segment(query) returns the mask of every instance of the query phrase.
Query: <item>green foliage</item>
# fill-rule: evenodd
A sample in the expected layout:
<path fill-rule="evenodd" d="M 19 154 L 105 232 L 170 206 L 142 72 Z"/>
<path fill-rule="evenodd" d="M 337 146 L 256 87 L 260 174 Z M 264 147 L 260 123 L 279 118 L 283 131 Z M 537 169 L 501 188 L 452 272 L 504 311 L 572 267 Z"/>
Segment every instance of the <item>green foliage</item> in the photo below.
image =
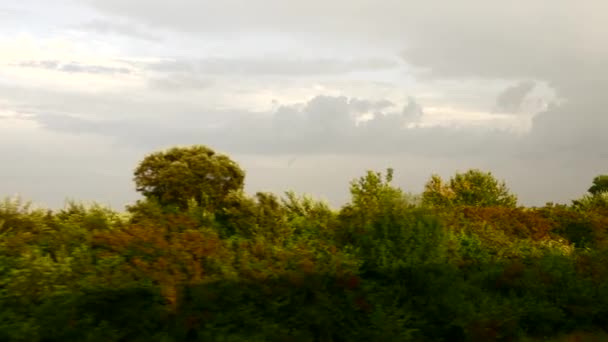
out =
<path fill-rule="evenodd" d="M 352 202 L 344 207 L 340 213 L 340 229 L 343 242 L 348 247 L 358 251 L 358 255 L 364 262 L 363 269 L 367 271 L 375 271 L 388 272 L 413 265 L 436 262 L 442 257 L 440 249 L 442 245 L 443 234 L 440 223 L 422 210 L 416 209 L 401 190 L 391 186 L 392 170 L 388 169 L 384 179 L 380 173 L 368 172 L 366 176 L 352 182 L 351 186 Z"/>
<path fill-rule="evenodd" d="M 20 198 L 6 198 L 4 201 L 0 202 L 0 234 L 26 233 L 33 234 L 39 234 L 49 229 L 47 224 L 48 212 L 41 209 L 33 209 L 31 203 L 25 202 Z"/>
<path fill-rule="evenodd" d="M 544 208 L 540 211 L 554 226 L 553 231 L 571 242 L 577 247 L 583 248 L 590 247 L 601 249 L 606 249 L 608 245 L 608 216 L 606 211 L 597 211 L 596 208 L 583 206 L 575 204 L 572 208 L 564 206 L 551 206 Z"/>
<path fill-rule="evenodd" d="M 599 192 L 593 195 L 586 195 L 581 198 L 577 200 L 573 201 L 573 207 L 580 210 L 584 212 L 594 211 L 601 212 L 605 214 L 608 213 L 608 190 L 603 192 Z"/>
<path fill-rule="evenodd" d="M 420 200 L 391 185 L 393 169 L 384 174 L 370 171 L 350 184 L 351 201 L 337 212 L 324 203 L 289 191 L 281 198 L 270 193 L 245 194 L 242 188 L 244 174 L 236 164 L 204 147 L 191 146 L 148 155 L 136 172 L 136 183 L 146 198 L 129 207 L 125 215 L 98 205 L 85 206 L 72 201 L 59 211 L 36 209 L 17 198 L 0 203 L 0 341 L 477 341 L 560 340 L 561 336 L 582 336 L 580 331 L 594 331 L 601 340 L 608 322 L 608 213 L 603 205 L 606 192 L 595 191 L 569 206 L 552 204 L 541 208 L 516 208 L 516 198 L 489 174 L 474 170 L 457 175 L 446 184 L 437 175 L 431 178 Z"/>
<path fill-rule="evenodd" d="M 510 193 L 505 183 L 495 179 L 492 174 L 473 169 L 463 173 L 457 173 L 447 184 L 437 175 L 433 175 L 426 185 L 422 197 L 423 203 L 429 206 L 439 207 L 454 206 L 470 206 L 493 207 L 499 206 L 506 207 L 515 207 L 517 204 L 517 197 Z"/>
<path fill-rule="evenodd" d="M 588 190 L 589 194 L 585 195 L 581 198 L 573 201 L 572 207 L 578 211 L 585 214 L 591 213 L 603 216 L 608 216 L 608 175 L 601 175 L 594 178 L 592 186 Z"/>
<path fill-rule="evenodd" d="M 592 195 L 597 195 L 599 194 L 608 192 L 608 175 L 600 175 L 594 178 L 592 186 L 588 189 L 588 192 Z"/>
<path fill-rule="evenodd" d="M 197 203 L 206 207 L 215 208 L 231 191 L 243 189 L 244 172 L 236 163 L 226 156 L 219 154 L 204 146 L 193 146 L 189 147 L 175 147 L 168 150 L 150 154 L 139 164 L 134 173 L 134 179 L 138 190 L 146 197 L 154 197 L 163 205 L 175 205 L 181 208 L 186 208 L 190 199 L 195 199 Z"/>

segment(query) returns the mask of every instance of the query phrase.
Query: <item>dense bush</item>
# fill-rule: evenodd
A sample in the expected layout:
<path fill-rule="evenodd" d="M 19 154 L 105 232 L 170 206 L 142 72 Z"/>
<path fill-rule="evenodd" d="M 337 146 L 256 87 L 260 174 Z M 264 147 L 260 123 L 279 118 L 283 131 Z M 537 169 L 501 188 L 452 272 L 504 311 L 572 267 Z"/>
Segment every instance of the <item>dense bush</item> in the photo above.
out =
<path fill-rule="evenodd" d="M 604 193 L 598 190 L 570 206 L 550 204 L 542 208 L 517 208 L 505 185 L 476 170 L 456 177 L 451 187 L 429 183 L 422 201 L 391 185 L 393 170 L 381 173 L 370 172 L 351 183 L 351 201 L 337 212 L 324 203 L 289 192 L 282 197 L 263 192 L 250 197 L 241 190 L 240 169 L 225 157 L 215 160 L 216 155 L 206 148 L 195 148 L 184 154 L 189 162 L 179 164 L 180 149 L 154 155 L 160 169 L 170 167 L 171 182 L 179 184 L 179 168 L 192 168 L 201 163 L 214 178 L 188 169 L 187 184 L 217 180 L 225 166 L 236 173 L 235 184 L 226 187 L 201 184 L 195 189 L 208 192 L 200 196 L 187 186 L 176 192 L 163 186 L 145 189 L 146 198 L 129 207 L 123 215 L 97 205 L 85 206 L 73 202 L 56 212 L 34 208 L 18 199 L 0 202 L 0 341 L 499 341 L 538 340 L 587 331 L 594 337 L 608 324 L 608 216 L 602 206 Z M 151 176 L 140 167 L 136 174 Z M 191 191 L 186 199 L 175 195 Z"/>

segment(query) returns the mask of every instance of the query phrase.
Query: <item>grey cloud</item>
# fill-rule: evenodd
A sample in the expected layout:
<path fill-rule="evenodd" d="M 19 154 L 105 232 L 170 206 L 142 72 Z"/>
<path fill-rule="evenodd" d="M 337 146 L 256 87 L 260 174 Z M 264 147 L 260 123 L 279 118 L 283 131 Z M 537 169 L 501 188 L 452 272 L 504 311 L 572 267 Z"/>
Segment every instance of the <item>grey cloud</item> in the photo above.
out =
<path fill-rule="evenodd" d="M 127 146 L 150 149 L 169 144 L 188 143 L 200 143 L 211 135 L 207 133 L 226 122 L 240 122 L 244 120 L 239 117 L 252 114 L 211 110 L 199 104 L 175 99 L 159 98 L 135 92 L 122 93 L 118 92 L 100 93 L 77 93 L 29 88 L 20 88 L 0 85 L 0 101 L 5 100 L 7 108 L 14 112 L 27 114 L 24 119 L 34 120 L 47 129 L 52 131 L 69 134 L 92 135 L 117 138 Z"/>
<path fill-rule="evenodd" d="M 424 110 L 415 100 L 402 109 L 359 99 L 320 97 L 299 106 L 286 105 L 270 113 L 210 111 L 206 106 L 185 101 L 155 99 L 153 94 L 88 94 L 36 93 L 23 90 L 1 89 L 0 94 L 19 103 L 19 107 L 37 114 L 36 120 L 49 129 L 70 134 L 91 134 L 115 138 L 125 146 L 136 146 L 146 150 L 167 145 L 203 142 L 233 154 L 299 155 L 295 168 L 302 162 L 301 154 L 326 154 L 343 155 L 335 162 L 318 164 L 296 175 L 294 179 L 316 182 L 320 178 L 325 185 L 346 183 L 342 161 L 355 154 L 359 166 L 377 157 L 401 162 L 405 155 L 420 157 L 409 165 L 430 174 L 429 165 L 448 173 L 457 159 L 459 167 L 485 167 L 501 170 L 527 198 L 568 199 L 579 189 L 584 193 L 592 176 L 608 169 L 608 135 L 604 133 L 608 123 L 605 71 L 608 58 L 607 1 L 589 1 L 584 4 L 572 1 L 532 0 L 518 5 L 481 0 L 444 1 L 354 0 L 321 1 L 235 0 L 216 1 L 182 0 L 85 0 L 109 16 L 110 23 L 94 23 L 89 29 L 101 33 L 138 36 L 137 28 L 167 28 L 189 38 L 185 41 L 202 42 L 230 37 L 260 37 L 278 32 L 303 50 L 330 52 L 332 56 L 350 56 L 352 51 L 395 53 L 416 70 L 417 81 L 432 85 L 435 80 L 497 80 L 513 82 L 530 79 L 548 83 L 565 103 L 553 105 L 535 117 L 531 133 L 517 137 L 506 132 L 471 129 L 435 128 L 402 129 L 403 124 L 420 117 Z M 348 74 L 363 71 L 373 71 L 383 75 L 396 71 L 390 59 L 386 62 L 361 59 L 246 59 L 242 57 L 182 60 L 179 53 L 197 55 L 180 41 L 162 51 L 176 57 L 177 61 L 148 66 L 163 76 L 149 84 L 156 90 L 203 88 L 207 76 L 286 77 Z M 513 109 L 518 102 L 515 90 L 497 102 Z M 373 119 L 355 126 L 352 118 L 359 114 L 375 114 Z M 260 171 L 274 182 L 278 173 L 265 170 Z M 48 60 L 42 67 L 57 68 L 63 67 Z M 344 53 L 344 46 L 357 47 Z M 261 54 L 269 47 L 260 45 Z"/>
<path fill-rule="evenodd" d="M 597 81 L 575 82 L 581 88 L 568 92 L 569 97 L 563 104 L 550 106 L 547 110 L 535 117 L 532 131 L 530 135 L 531 145 L 535 150 L 539 150 L 549 155 L 571 154 L 584 156 L 590 159 L 608 159 L 608 136 L 605 131 L 608 126 L 608 100 L 601 89 L 608 89 L 608 80 Z"/>
<path fill-rule="evenodd" d="M 59 61 L 49 60 L 43 60 L 41 61 L 26 61 L 20 62 L 15 65 L 23 67 L 39 68 L 50 69 L 55 69 L 59 68 L 60 63 Z"/>
<path fill-rule="evenodd" d="M 420 119 L 424 114 L 421 104 L 420 106 L 413 97 L 409 97 L 408 100 L 408 104 L 404 107 L 403 111 L 403 115 L 407 122 L 416 122 L 420 120 Z"/>
<path fill-rule="evenodd" d="M 175 73 L 162 77 L 154 78 L 149 80 L 150 87 L 156 89 L 164 91 L 198 90 L 208 88 L 214 84 L 213 80 L 186 73 Z"/>
<path fill-rule="evenodd" d="M 465 156 L 476 155 L 481 156 L 501 151 L 504 156 L 513 152 L 512 148 L 517 139 L 507 132 L 489 132 L 475 129 L 459 130 L 448 128 L 426 128 L 406 129 L 403 125 L 411 121 L 412 117 L 404 117 L 403 112 L 414 111 L 421 113 L 422 109 L 413 98 L 403 111 L 393 110 L 387 101 L 369 101 L 342 97 L 318 96 L 302 105 L 282 106 L 272 113 L 230 113 L 222 112 L 150 117 L 146 120 L 119 118 L 100 120 L 85 119 L 70 115 L 39 112 L 35 120 L 48 129 L 73 134 L 92 134 L 116 138 L 130 146 L 151 149 L 166 145 L 204 143 L 236 153 L 269 154 L 310 154 L 339 153 L 353 155 L 386 155 L 404 153 L 425 156 Z M 356 126 L 356 116 L 367 112 L 371 107 L 376 109 L 374 118 Z M 232 117 L 219 125 L 214 125 L 209 117 Z"/>
<path fill-rule="evenodd" d="M 152 150 L 180 144 L 217 144 L 222 142 L 222 137 L 218 135 L 218 131 L 210 127 L 207 120 L 185 115 L 175 115 L 170 118 L 152 118 L 148 120 L 119 119 L 95 120 L 63 114 L 54 114 L 41 112 L 32 119 L 45 128 L 52 131 L 74 135 L 95 136 L 111 138 L 126 147 L 144 150 Z M 222 134 L 230 134 L 230 129 L 222 130 Z"/>
<path fill-rule="evenodd" d="M 165 27 L 182 32 L 228 32 L 237 33 L 281 31 L 301 40 L 303 45 L 313 48 L 320 42 L 328 46 L 343 42 L 351 42 L 370 49 L 399 50 L 404 61 L 415 68 L 418 80 L 519 80 L 531 79 L 547 83 L 566 104 L 552 107 L 535 118 L 529 145 L 531 150 L 541 151 L 547 147 L 557 156 L 588 154 L 592 158 L 603 153 L 606 134 L 598 127 L 608 127 L 608 98 L 603 94 L 607 88 L 604 76 L 608 59 L 608 26 L 604 24 L 608 18 L 608 1 L 590 1 L 583 4 L 570 1 L 532 0 L 521 6 L 482 0 L 466 0 L 447 3 L 441 0 L 419 1 L 383 1 L 381 6 L 374 0 L 338 0 L 330 2 L 317 0 L 282 2 L 273 0 L 205 2 L 190 0 L 181 0 L 178 7 L 161 1 L 146 1 L 147 6 L 142 6 L 143 1 L 89 0 L 95 7 L 107 13 L 120 16 L 129 16 L 136 21 Z M 514 90 L 499 99 L 497 105 L 512 109 L 518 106 Z M 305 37 L 316 37 L 315 43 Z"/>
<path fill-rule="evenodd" d="M 163 40 L 158 36 L 151 33 L 147 30 L 137 25 L 125 21 L 113 20 L 106 20 L 96 19 L 80 25 L 76 27 L 79 29 L 100 34 L 109 34 L 126 36 L 154 42 L 159 42 Z"/>
<path fill-rule="evenodd" d="M 281 190 L 291 186 L 329 196 L 338 205 L 343 200 L 337 188 L 347 190 L 347 179 L 358 176 L 364 168 L 396 167 L 399 174 L 405 173 L 403 184 L 408 190 L 415 184 L 421 185 L 431 173 L 439 171 L 446 174 L 469 167 L 480 167 L 505 174 L 513 189 L 522 194 L 527 203 L 542 204 L 544 200 L 566 200 L 575 196 L 578 189 L 584 190 L 593 172 L 599 172 L 600 160 L 579 154 L 564 158 L 553 158 L 557 154 L 550 149 L 543 153 L 544 138 L 533 142 L 530 137 L 517 137 L 506 132 L 470 129 L 436 128 L 403 129 L 403 124 L 409 121 L 402 114 L 415 107 L 414 113 L 424 111 L 414 98 L 401 110 L 387 101 L 373 101 L 355 98 L 320 96 L 300 105 L 284 105 L 269 113 L 231 112 L 207 111 L 201 108 L 189 108 L 177 103 L 162 105 L 154 101 L 135 104 L 111 93 L 106 100 L 97 96 L 82 99 L 82 106 L 74 107 L 74 100 L 58 93 L 46 94 L 42 93 L 14 92 L 0 88 L 2 96 L 22 94 L 22 100 L 34 100 L 29 104 L 44 103 L 38 108 L 30 108 L 36 116 L 28 117 L 47 129 L 69 135 L 98 136 L 100 141 L 109 141 L 120 150 L 138 151 L 129 162 L 116 166 L 124 176 L 123 187 L 129 187 L 129 175 L 136 162 L 146 152 L 179 144 L 205 144 L 234 156 L 239 162 L 239 156 L 248 155 L 270 160 L 285 159 L 281 165 L 285 166 L 295 155 L 299 160 L 288 171 L 275 167 L 263 167 L 245 163 L 251 186 Z M 375 110 L 375 118 L 355 126 L 354 116 Z M 145 119 L 124 115 L 102 116 L 106 112 L 127 113 L 131 111 L 151 113 Z M 567 182 L 566 192 L 555 192 L 554 182 Z M 283 187 L 277 185 L 289 175 L 295 177 Z M 316 183 L 316 179 L 323 176 L 328 177 L 327 182 Z M 58 103 L 72 102 L 70 107 L 58 107 Z M 85 184 L 88 178 L 82 176 L 79 184 Z M 535 137 L 541 137 L 543 132 L 536 132 Z M 112 163 L 104 161 L 105 169 Z M 540 147 L 530 149 L 535 143 Z"/>
<path fill-rule="evenodd" d="M 83 73 L 106 74 L 127 74 L 131 72 L 129 69 L 121 67 L 112 67 L 93 65 L 85 65 L 78 63 L 71 62 L 73 63 L 69 63 L 62 65 L 59 69 L 60 71 L 76 73 Z"/>
<path fill-rule="evenodd" d="M 513 86 L 506 88 L 503 92 L 499 94 L 497 98 L 496 103 L 497 110 L 501 112 L 512 113 L 518 113 L 522 108 L 525 98 L 535 87 L 535 83 L 531 81 L 525 81 L 517 84 Z"/>
<path fill-rule="evenodd" d="M 17 66 L 31 68 L 39 68 L 63 72 L 70 73 L 80 73 L 103 74 L 127 74 L 132 73 L 130 69 L 123 67 L 111 67 L 99 65 L 91 65 L 74 62 L 63 63 L 56 60 L 43 60 L 39 61 L 23 61 L 16 64 Z"/>
<path fill-rule="evenodd" d="M 372 101 L 365 100 L 354 98 L 349 99 L 349 105 L 358 113 L 362 113 L 380 111 L 394 106 L 395 104 L 388 100 Z"/>
<path fill-rule="evenodd" d="M 72 133 L 89 133 L 117 137 L 132 145 L 148 148 L 177 143 L 212 143 L 232 151 L 247 153 L 321 153 L 374 154 L 413 153 L 419 155 L 452 156 L 501 154 L 507 158 L 562 158 L 566 155 L 596 158 L 606 157 L 606 150 L 600 147 L 608 144 L 602 129 L 608 125 L 601 106 L 604 97 L 581 90 L 577 95 L 585 101 L 571 101 L 561 106 L 554 106 L 536 117 L 532 133 L 524 138 L 518 138 L 504 132 L 491 132 L 475 130 L 456 130 L 449 128 L 401 129 L 406 122 L 415 122 L 423 113 L 423 108 L 413 99 L 399 112 L 390 101 L 371 101 L 341 97 L 318 97 L 300 106 L 282 106 L 273 113 L 259 113 L 224 111 L 210 111 L 203 106 L 171 101 L 140 100 L 127 94 L 71 94 L 52 92 L 33 92 L 22 89 L 2 88 L 2 95 L 21 104 L 19 110 L 38 114 L 40 122 L 50 129 Z M 374 112 L 374 119 L 357 126 L 354 121 L 357 116 Z M 102 118 L 104 121 L 76 118 L 84 116 Z M 145 119 L 139 118 L 138 113 L 145 113 Z M 593 85 L 601 88 L 601 82 Z M 578 116 L 570 115 L 577 110 Z M 581 118 L 586 119 L 581 123 L 577 121 Z"/>
<path fill-rule="evenodd" d="M 354 127 L 354 120 L 351 106 L 347 98 L 343 96 L 339 97 L 321 96 L 317 96 L 308 102 L 302 112 L 308 121 L 312 123 L 309 127 L 312 129 L 318 129 L 324 132 L 331 132 L 332 134 L 344 132 Z"/>
<path fill-rule="evenodd" d="M 11 109 L 17 112 L 26 113 L 33 115 L 48 114 L 80 117 L 89 119 L 104 120 L 128 120 L 145 123 L 149 121 L 174 119 L 179 123 L 187 122 L 188 124 L 211 123 L 234 119 L 229 113 L 209 111 L 204 105 L 176 99 L 169 99 L 139 92 L 129 92 L 79 93 L 47 89 L 4 86 L 0 85 L 0 99 L 5 99 Z"/>
<path fill-rule="evenodd" d="M 363 71 L 377 71 L 393 69 L 399 66 L 398 62 L 388 59 L 360 59 L 351 60 L 329 59 L 292 59 L 262 58 L 206 58 L 197 60 L 184 60 L 166 61 L 147 65 L 150 69 L 162 72 L 174 72 L 210 75 L 241 75 L 246 76 L 250 75 L 301 76 L 310 76 L 326 74 L 331 75 L 345 74 Z"/>
<path fill-rule="evenodd" d="M 442 0 L 416 1 L 385 0 L 381 5 L 375 0 L 335 0 L 330 2 L 319 0 L 296 0 L 286 3 L 276 0 L 256 0 L 244 2 L 239 0 L 228 0 L 220 2 L 185 0 L 170 3 L 160 0 L 134 0 L 126 2 L 119 0 L 88 0 L 89 4 L 104 12 L 146 23 L 166 27 L 185 32 L 261 32 L 276 31 L 292 33 L 316 33 L 318 38 L 348 38 L 371 44 L 369 37 L 381 42 L 398 40 L 410 46 L 421 45 L 425 36 L 434 39 L 443 37 L 444 48 L 457 48 L 458 38 L 453 43 L 449 39 L 463 37 L 466 48 L 474 43 L 478 46 L 471 54 L 480 49 L 487 50 L 497 46 L 506 48 L 530 46 L 537 49 L 517 52 L 532 54 L 547 48 L 555 48 L 561 40 L 570 40 L 581 38 L 581 34 L 600 28 L 594 25 L 601 24 L 607 5 L 600 1 L 587 2 L 585 6 L 568 1 L 528 0 L 525 7 L 479 0 L 464 0 L 447 4 Z M 430 49 L 431 43 L 424 46 Z M 488 47 L 483 43 L 492 43 Z"/>
<path fill-rule="evenodd" d="M 608 97 L 603 96 L 605 85 L 603 80 L 608 59 L 608 28 L 607 24 L 608 1 L 588 1 L 584 5 L 573 1 L 531 0 L 520 6 L 483 0 L 467 0 L 448 2 L 439 0 L 421 1 L 383 1 L 381 5 L 375 0 L 336 0 L 331 2 L 316 0 L 282 2 L 275 0 L 242 1 L 230 0 L 219 2 L 180 0 L 177 5 L 159 0 L 148 1 L 88 0 L 95 8 L 112 15 L 129 17 L 135 21 L 164 27 L 181 32 L 208 34 L 219 33 L 284 32 L 312 48 L 321 43 L 331 46 L 344 42 L 350 42 L 371 49 L 382 48 L 402 51 L 403 60 L 418 70 L 426 70 L 415 75 L 419 79 L 445 80 L 484 79 L 513 80 L 532 79 L 547 83 L 556 90 L 558 97 L 572 103 L 558 111 L 571 110 L 569 114 L 559 114 L 555 110 L 538 115 L 534 131 L 542 135 L 547 144 L 558 145 L 563 139 L 563 131 L 573 130 L 581 133 L 565 135 L 585 140 L 590 144 L 601 141 L 594 124 L 604 124 L 608 105 Z M 589 103 L 586 93 L 595 94 Z M 219 63 L 216 70 L 226 69 Z M 314 43 L 306 37 L 315 36 Z M 570 144 L 577 145 L 577 141 L 569 140 Z M 578 109 L 573 103 L 583 106 Z"/>
<path fill-rule="evenodd" d="M 524 6 L 480 0 L 466 0 L 446 3 L 440 0 L 418 1 L 386 0 L 380 5 L 375 0 L 337 0 L 329 2 L 320 0 L 296 0 L 286 3 L 276 0 L 259 0 L 251 1 L 229 0 L 218 2 L 187 0 L 170 3 L 160 0 L 145 1 L 89 0 L 89 4 L 106 13 L 183 32 L 209 34 L 221 32 L 244 33 L 284 32 L 313 47 L 323 41 L 329 45 L 349 41 L 371 49 L 379 47 L 404 50 L 403 57 L 409 64 L 429 70 L 434 77 L 463 78 L 537 79 L 563 83 L 574 77 L 582 79 L 596 77 L 605 64 L 608 56 L 608 28 L 605 24 L 608 3 L 604 1 L 588 1 L 584 5 L 570 1 L 535 0 L 527 1 Z M 315 41 L 305 39 L 314 35 Z"/>
<path fill-rule="evenodd" d="M 388 100 L 374 101 L 345 97 L 317 96 L 301 107 L 293 106 L 282 106 L 273 114 L 271 122 L 272 132 L 261 133 L 262 136 L 273 136 L 277 141 L 277 147 L 273 148 L 271 143 L 266 143 L 266 148 L 274 149 L 279 148 L 294 148 L 300 151 L 321 151 L 325 148 L 329 150 L 338 149 L 352 153 L 366 153 L 355 148 L 356 140 L 363 137 L 363 132 L 367 130 L 366 126 L 356 126 L 356 119 L 362 115 L 371 112 L 377 113 L 382 112 L 395 106 Z"/>

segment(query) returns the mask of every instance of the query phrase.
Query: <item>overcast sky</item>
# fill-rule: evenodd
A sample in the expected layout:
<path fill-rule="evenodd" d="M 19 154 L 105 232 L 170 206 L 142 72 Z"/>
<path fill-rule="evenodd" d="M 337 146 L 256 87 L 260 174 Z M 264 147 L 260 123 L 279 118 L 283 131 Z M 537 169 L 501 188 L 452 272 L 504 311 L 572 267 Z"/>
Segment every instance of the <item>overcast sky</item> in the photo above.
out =
<path fill-rule="evenodd" d="M 134 167 L 148 153 L 175 145 L 204 144 L 231 156 L 247 171 L 246 190 L 282 192 L 290 189 L 324 199 L 337 207 L 348 200 L 348 182 L 368 170 L 396 169 L 395 184 L 417 194 L 433 172 L 446 177 L 473 167 L 486 170 L 505 180 L 523 205 L 541 205 L 549 201 L 567 203 L 585 193 L 595 175 L 608 172 L 608 4 L 602 0 L 451 1 L 365 0 L 172 0 L 0 0 L 0 197 L 18 194 L 41 205 L 60 208 L 67 198 L 108 204 L 117 209 L 137 199 L 131 178 Z"/>

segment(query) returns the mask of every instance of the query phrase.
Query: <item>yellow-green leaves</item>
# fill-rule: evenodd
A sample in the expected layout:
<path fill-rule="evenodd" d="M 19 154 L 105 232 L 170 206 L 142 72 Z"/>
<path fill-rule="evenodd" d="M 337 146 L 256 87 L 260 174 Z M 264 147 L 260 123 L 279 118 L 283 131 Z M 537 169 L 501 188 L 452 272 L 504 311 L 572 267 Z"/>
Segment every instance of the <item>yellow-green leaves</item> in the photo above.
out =
<path fill-rule="evenodd" d="M 425 190 L 423 194 L 423 202 L 427 205 L 436 207 L 457 206 L 472 206 L 491 207 L 495 206 L 508 207 L 515 207 L 517 204 L 517 197 L 510 193 L 504 181 L 498 182 L 490 172 L 486 173 L 476 169 L 472 169 L 464 173 L 458 173 L 447 182 L 445 182 L 437 175 L 433 175 L 429 181 L 425 186 Z"/>

